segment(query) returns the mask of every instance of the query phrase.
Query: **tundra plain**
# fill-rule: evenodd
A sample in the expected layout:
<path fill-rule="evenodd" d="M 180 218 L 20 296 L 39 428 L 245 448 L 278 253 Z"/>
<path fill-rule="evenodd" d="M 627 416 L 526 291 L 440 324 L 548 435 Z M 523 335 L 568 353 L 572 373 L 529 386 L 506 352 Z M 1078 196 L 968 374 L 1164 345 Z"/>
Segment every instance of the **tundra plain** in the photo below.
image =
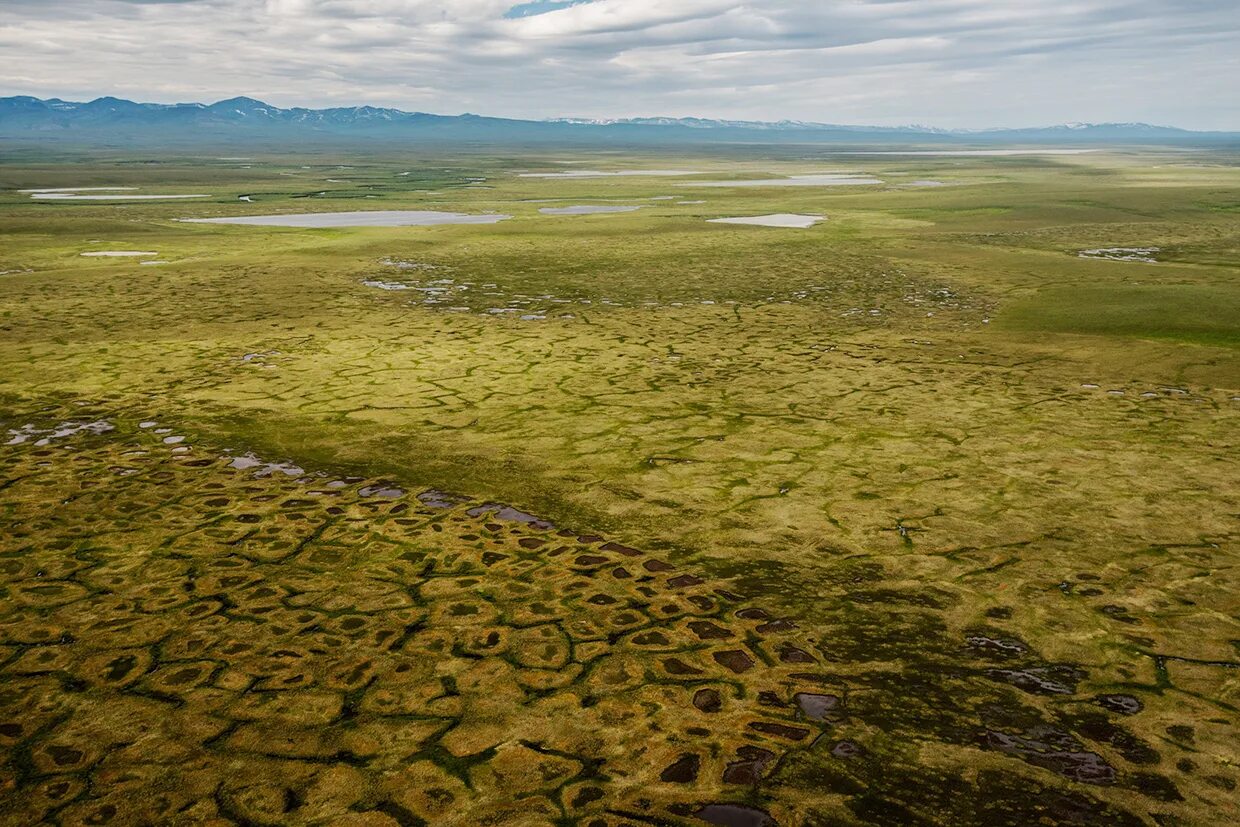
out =
<path fill-rule="evenodd" d="M 11 150 L 0 169 L 0 822 L 15 824 L 696 825 L 1229 825 L 1240 815 L 1240 153 L 1116 148 L 1080 154 L 930 154 L 749 147 L 662 154 L 510 149 L 175 156 Z M 488 224 L 307 228 L 223 224 L 221 218 L 376 210 L 451 213 Z M 100 192 L 105 188 L 150 200 L 31 199 L 30 192 Z M 795 227 L 714 223 L 739 216 L 824 216 Z"/>

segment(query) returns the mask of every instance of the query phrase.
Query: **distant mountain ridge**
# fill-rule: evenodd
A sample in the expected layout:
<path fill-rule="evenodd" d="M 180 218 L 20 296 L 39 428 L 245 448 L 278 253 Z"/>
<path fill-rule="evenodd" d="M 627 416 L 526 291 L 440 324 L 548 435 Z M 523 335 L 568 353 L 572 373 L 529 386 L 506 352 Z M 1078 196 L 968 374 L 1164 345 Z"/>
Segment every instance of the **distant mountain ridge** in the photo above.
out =
<path fill-rule="evenodd" d="M 888 127 L 836 124 L 788 120 L 770 122 L 764 121 L 725 120 L 694 118 L 649 117 L 645 118 L 610 119 L 556 118 L 548 122 L 598 126 L 623 125 L 679 126 L 700 129 L 739 128 L 768 131 L 801 130 L 866 132 L 931 135 L 979 136 L 1009 134 L 1050 133 L 1068 135 L 1097 134 L 1102 132 L 1141 135 L 1180 136 L 1217 133 L 1198 133 L 1184 129 L 1137 122 L 1121 123 L 1069 123 L 1044 127 L 1025 128 L 951 129 L 915 124 Z"/>
<path fill-rule="evenodd" d="M 277 107 L 247 96 L 212 103 L 152 104 L 105 96 L 85 103 L 16 95 L 0 99 L 0 139 L 45 139 L 74 142 L 159 144 L 163 143 L 388 140 L 460 141 L 486 143 L 521 142 L 614 143 L 689 143 L 716 142 L 961 144 L 994 143 L 1050 143 L 1211 144 L 1240 142 L 1240 133 L 1200 132 L 1141 123 L 1070 124 L 1020 129 L 955 130 L 916 125 L 889 127 L 846 125 L 786 120 L 774 122 L 661 117 L 614 119 L 559 118 L 539 121 L 495 118 L 469 114 L 450 116 L 368 106 L 317 109 Z"/>

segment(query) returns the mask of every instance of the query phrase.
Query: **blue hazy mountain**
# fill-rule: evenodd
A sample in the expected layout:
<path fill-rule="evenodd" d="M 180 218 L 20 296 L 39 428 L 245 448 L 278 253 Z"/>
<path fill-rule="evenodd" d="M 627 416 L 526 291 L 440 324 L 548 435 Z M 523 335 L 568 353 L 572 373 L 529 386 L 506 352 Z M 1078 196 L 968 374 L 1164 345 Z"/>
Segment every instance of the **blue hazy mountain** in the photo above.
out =
<path fill-rule="evenodd" d="M 924 126 L 874 127 L 798 121 L 761 122 L 683 118 L 644 118 L 600 120 L 566 118 L 541 121 L 494 118 L 469 114 L 449 116 L 366 106 L 319 109 L 277 107 L 249 97 L 237 97 L 215 103 L 153 104 L 106 97 L 84 103 L 17 95 L 0 99 L 0 139 L 96 144 L 278 143 L 283 141 L 339 143 L 361 140 L 498 143 L 545 142 L 595 144 L 706 143 L 849 143 L 940 144 L 1033 143 L 1078 145 L 1094 143 L 1129 144 L 1211 144 L 1240 142 L 1240 133 L 1202 132 L 1139 123 L 1068 124 L 1034 129 L 947 130 Z"/>

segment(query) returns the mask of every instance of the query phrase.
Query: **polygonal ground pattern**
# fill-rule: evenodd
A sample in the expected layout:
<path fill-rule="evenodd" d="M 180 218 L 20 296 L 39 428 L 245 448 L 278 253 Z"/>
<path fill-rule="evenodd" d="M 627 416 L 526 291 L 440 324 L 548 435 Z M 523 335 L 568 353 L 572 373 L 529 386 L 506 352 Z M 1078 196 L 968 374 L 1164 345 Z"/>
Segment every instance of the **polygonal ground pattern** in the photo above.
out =
<path fill-rule="evenodd" d="M 498 504 L 469 503 L 434 491 L 419 499 L 374 482 L 287 474 L 190 448 L 161 428 L 136 433 L 79 431 L 30 428 L 30 438 L 2 448 L 3 522 L 10 535 L 0 562 L 0 643 L 4 666 L 0 703 L 5 823 L 433 824 L 680 823 L 700 812 L 712 819 L 756 788 L 790 750 L 811 744 L 846 714 L 844 700 L 821 689 L 820 658 L 794 627 L 709 581 L 625 545 L 564 530 Z M 756 809 L 732 811 L 763 820 Z"/>

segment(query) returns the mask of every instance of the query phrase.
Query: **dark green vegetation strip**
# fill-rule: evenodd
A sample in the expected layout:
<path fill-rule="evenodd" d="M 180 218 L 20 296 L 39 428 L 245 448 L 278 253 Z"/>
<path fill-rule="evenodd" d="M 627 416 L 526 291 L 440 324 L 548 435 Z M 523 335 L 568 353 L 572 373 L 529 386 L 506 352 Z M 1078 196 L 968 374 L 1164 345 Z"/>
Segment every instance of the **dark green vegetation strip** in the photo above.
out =
<path fill-rule="evenodd" d="M 1003 323 L 1013 329 L 1121 337 L 1167 339 L 1193 344 L 1233 347 L 1240 345 L 1240 285 L 1163 285 L 1055 288 L 1040 292 L 1029 299 L 1013 303 L 1002 316 Z"/>

